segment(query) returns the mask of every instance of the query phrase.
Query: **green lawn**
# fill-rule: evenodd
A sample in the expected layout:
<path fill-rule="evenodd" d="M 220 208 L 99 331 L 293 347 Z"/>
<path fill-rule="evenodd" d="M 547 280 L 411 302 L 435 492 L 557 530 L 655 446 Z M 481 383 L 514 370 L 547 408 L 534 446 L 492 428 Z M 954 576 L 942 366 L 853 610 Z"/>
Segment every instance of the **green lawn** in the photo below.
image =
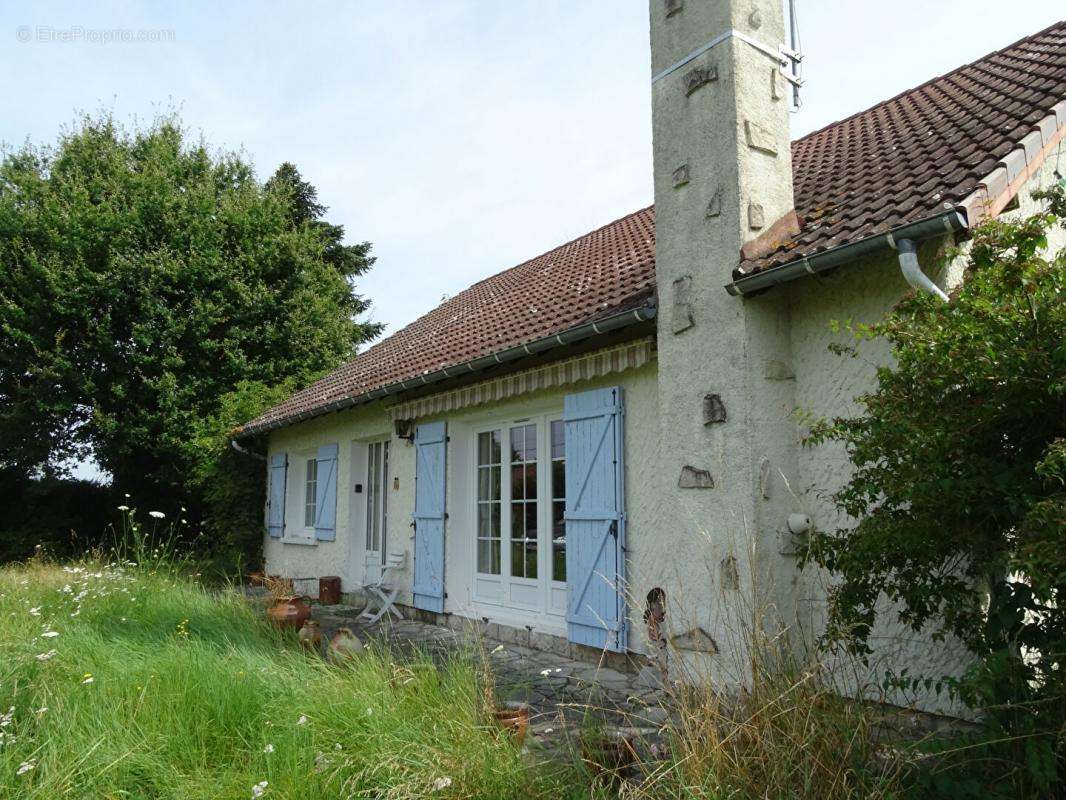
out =
<path fill-rule="evenodd" d="M 583 773 L 571 766 L 537 766 L 484 722 L 474 660 L 456 662 L 442 672 L 394 662 L 376 653 L 341 668 L 307 655 L 264 623 L 236 593 L 214 593 L 169 571 L 86 562 L 72 568 L 40 563 L 0 568 L 0 798 L 254 798 L 420 798 L 424 797 L 551 798 L 590 795 Z"/>

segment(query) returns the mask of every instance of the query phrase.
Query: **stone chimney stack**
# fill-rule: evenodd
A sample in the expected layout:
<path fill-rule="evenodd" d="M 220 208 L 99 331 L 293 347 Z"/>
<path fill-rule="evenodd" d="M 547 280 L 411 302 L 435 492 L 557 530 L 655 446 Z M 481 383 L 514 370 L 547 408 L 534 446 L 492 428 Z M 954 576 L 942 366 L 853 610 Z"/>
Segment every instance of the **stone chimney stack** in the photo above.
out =
<path fill-rule="evenodd" d="M 790 419 L 792 387 L 787 292 L 771 292 L 756 298 L 733 297 L 724 290 L 740 260 L 742 248 L 785 236 L 795 226 L 789 128 L 790 85 L 781 74 L 779 47 L 787 41 L 782 0 L 650 0 L 657 287 L 659 295 L 658 367 L 663 527 L 671 538 L 671 554 L 677 563 L 692 565 L 693 574 L 674 587 L 675 613 L 700 615 L 700 607 L 715 609 L 692 621 L 724 649 L 724 642 L 737 639 L 737 621 L 727 609 L 729 592 L 750 605 L 753 574 L 775 573 L 780 557 L 774 543 L 789 509 L 786 489 L 773 478 L 791 472 L 796 436 Z M 722 602 L 716 598 L 718 588 L 728 595 Z"/>

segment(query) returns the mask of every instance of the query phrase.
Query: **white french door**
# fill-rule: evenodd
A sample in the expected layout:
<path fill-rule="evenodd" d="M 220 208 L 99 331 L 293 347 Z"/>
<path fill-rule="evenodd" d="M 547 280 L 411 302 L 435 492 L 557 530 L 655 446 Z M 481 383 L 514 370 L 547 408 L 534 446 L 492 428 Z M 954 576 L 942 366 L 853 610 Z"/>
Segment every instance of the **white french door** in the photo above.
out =
<path fill-rule="evenodd" d="M 367 580 L 374 580 L 380 576 L 385 557 L 387 545 L 387 521 L 388 517 L 387 498 L 387 482 L 389 466 L 389 441 L 371 442 L 367 447 L 367 481 L 366 498 L 365 567 Z"/>
<path fill-rule="evenodd" d="M 480 428 L 474 434 L 475 504 L 475 600 L 501 605 L 527 614 L 562 616 L 566 611 L 565 538 L 565 453 L 562 420 L 556 415 L 543 415 Z"/>

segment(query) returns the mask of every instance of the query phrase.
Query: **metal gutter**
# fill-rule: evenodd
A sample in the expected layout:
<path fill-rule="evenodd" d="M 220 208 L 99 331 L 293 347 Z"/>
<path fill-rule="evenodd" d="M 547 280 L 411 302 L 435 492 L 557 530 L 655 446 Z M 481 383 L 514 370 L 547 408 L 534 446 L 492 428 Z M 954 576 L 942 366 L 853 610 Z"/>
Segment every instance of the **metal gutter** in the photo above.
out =
<path fill-rule="evenodd" d="M 737 279 L 725 286 L 726 291 L 734 296 L 751 294 L 807 275 L 819 273 L 883 250 L 896 248 L 896 242 L 905 239 L 918 241 L 968 228 L 967 216 L 964 209 L 956 207 L 935 216 L 893 229 L 889 232 L 839 246 L 745 277 Z"/>
<path fill-rule="evenodd" d="M 232 439 L 245 438 L 326 414 L 370 402 L 409 390 L 482 371 L 526 357 L 540 354 L 594 337 L 654 319 L 658 312 L 653 298 L 643 306 L 573 327 L 552 335 L 456 365 L 384 386 L 363 394 L 342 398 L 326 405 L 286 417 L 253 428 L 245 427 L 234 431 Z"/>

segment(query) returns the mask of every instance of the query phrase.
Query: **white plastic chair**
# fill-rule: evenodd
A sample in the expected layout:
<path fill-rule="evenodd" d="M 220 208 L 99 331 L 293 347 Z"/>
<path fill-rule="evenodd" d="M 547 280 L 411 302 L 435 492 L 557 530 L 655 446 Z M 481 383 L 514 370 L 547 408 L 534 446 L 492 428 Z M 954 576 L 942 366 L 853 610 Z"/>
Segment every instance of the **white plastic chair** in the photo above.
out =
<path fill-rule="evenodd" d="M 377 623 L 385 614 L 390 614 L 402 620 L 404 615 L 394 606 L 399 590 L 399 583 L 397 575 L 404 568 L 407 555 L 406 551 L 388 553 L 384 564 L 377 580 L 364 584 L 363 588 L 368 597 L 367 607 L 360 613 L 359 620 L 372 624 Z"/>

